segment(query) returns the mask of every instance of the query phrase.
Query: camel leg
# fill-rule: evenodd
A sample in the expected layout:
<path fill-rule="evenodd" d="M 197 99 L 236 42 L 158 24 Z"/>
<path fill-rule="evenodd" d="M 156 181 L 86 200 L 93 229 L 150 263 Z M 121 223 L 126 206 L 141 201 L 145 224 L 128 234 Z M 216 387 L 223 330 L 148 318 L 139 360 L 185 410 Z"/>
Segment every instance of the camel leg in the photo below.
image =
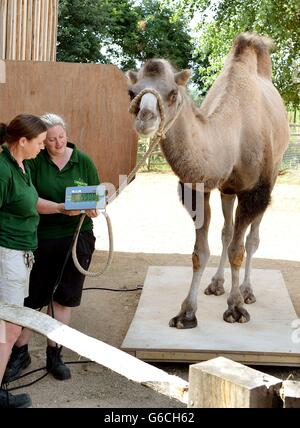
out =
<path fill-rule="evenodd" d="M 248 226 L 253 224 L 253 229 L 251 228 L 248 244 L 250 259 L 248 262 L 250 268 L 251 260 L 251 251 L 253 253 L 258 244 L 258 227 L 264 212 L 270 202 L 271 188 L 268 179 L 262 178 L 252 190 L 242 192 L 238 197 L 238 204 L 235 217 L 234 232 L 232 241 L 228 248 L 228 254 L 231 267 L 232 283 L 230 294 L 227 301 L 228 307 L 223 316 L 224 320 L 231 323 L 237 321 L 242 323 L 250 320 L 250 316 L 243 306 L 244 302 L 243 296 L 239 287 L 239 272 L 244 256 L 244 238 Z"/>
<path fill-rule="evenodd" d="M 216 273 L 213 277 L 209 286 L 205 289 L 204 293 L 207 295 L 213 294 L 217 296 L 224 294 L 225 291 L 223 286 L 224 282 L 224 268 L 227 257 L 227 253 L 228 247 L 232 239 L 233 231 L 233 209 L 236 195 L 225 194 L 221 193 L 222 208 L 224 219 L 224 225 L 222 231 L 222 242 L 223 246 L 222 251 L 220 262 Z"/>
<path fill-rule="evenodd" d="M 246 251 L 247 255 L 245 269 L 245 273 L 244 280 L 240 287 L 241 294 L 243 295 L 244 301 L 246 304 L 250 304 L 256 301 L 251 284 L 250 277 L 252 261 L 253 256 L 257 249 L 259 245 L 259 228 L 263 215 L 260 215 L 252 222 L 250 232 L 247 237 L 246 242 Z"/>
<path fill-rule="evenodd" d="M 187 296 L 182 303 L 180 313 L 169 321 L 169 327 L 175 327 L 179 329 L 192 328 L 197 326 L 197 319 L 195 315 L 197 308 L 197 301 L 198 291 L 202 275 L 210 255 L 207 238 L 210 219 L 210 208 L 209 201 L 210 193 L 204 193 L 204 219 L 202 227 L 200 229 L 196 229 L 196 237 L 193 255 L 192 254 L 193 272 L 193 276 L 189 292 Z"/>
<path fill-rule="evenodd" d="M 239 286 L 239 273 L 244 257 L 244 237 L 249 223 L 248 219 L 242 216 L 239 204 L 236 211 L 233 239 L 228 248 L 228 254 L 231 267 L 232 283 L 231 291 L 227 300 L 228 308 L 223 315 L 224 320 L 231 323 L 236 322 L 244 323 L 250 320 L 250 315 L 243 306 L 244 302 Z"/>

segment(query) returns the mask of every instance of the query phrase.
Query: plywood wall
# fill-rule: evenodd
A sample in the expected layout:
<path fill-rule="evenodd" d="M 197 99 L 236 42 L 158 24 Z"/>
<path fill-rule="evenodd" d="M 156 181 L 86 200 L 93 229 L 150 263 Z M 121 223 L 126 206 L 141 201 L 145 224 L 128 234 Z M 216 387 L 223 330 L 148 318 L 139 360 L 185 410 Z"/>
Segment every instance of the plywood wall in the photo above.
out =
<path fill-rule="evenodd" d="M 15 60 L 55 61 L 56 57 L 57 23 L 58 21 L 58 0 L 0 0 L 0 59 Z"/>
<path fill-rule="evenodd" d="M 63 116 L 67 122 L 69 140 L 73 142 L 92 157 L 98 169 L 101 181 L 111 183 L 118 187 L 120 174 L 128 175 L 135 165 L 137 149 L 137 136 L 134 131 L 132 118 L 128 111 L 129 107 L 129 98 L 127 92 L 127 82 L 123 73 L 116 67 L 112 65 L 64 63 L 59 62 L 3 61 L 2 65 L 5 70 L 5 83 L 0 84 L 0 122 L 8 122 L 17 114 L 26 112 L 40 115 L 46 112 L 53 112 Z"/>

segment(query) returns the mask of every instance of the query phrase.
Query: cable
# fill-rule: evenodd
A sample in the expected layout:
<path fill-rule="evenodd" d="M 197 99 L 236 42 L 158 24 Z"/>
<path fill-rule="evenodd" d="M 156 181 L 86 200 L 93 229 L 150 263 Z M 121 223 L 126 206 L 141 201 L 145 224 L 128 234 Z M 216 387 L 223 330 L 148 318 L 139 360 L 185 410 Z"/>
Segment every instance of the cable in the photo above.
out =
<path fill-rule="evenodd" d="M 138 291 L 143 289 L 143 285 L 138 285 L 136 288 L 132 289 L 115 289 L 109 288 L 95 287 L 83 288 L 83 291 L 88 290 L 99 290 L 117 292 L 125 292 Z"/>
<path fill-rule="evenodd" d="M 111 221 L 109 216 L 106 211 L 100 210 L 100 213 L 105 217 L 107 225 L 109 242 L 109 251 L 108 258 L 106 264 L 104 268 L 98 272 L 92 272 L 84 269 L 80 264 L 77 257 L 77 242 L 81 227 L 87 214 L 83 214 L 81 217 L 74 236 L 75 236 L 72 248 L 72 256 L 73 262 L 78 271 L 82 274 L 89 277 L 97 277 L 105 273 L 110 266 L 112 262 L 114 249 L 113 240 L 113 234 Z"/>
<path fill-rule="evenodd" d="M 119 289 L 103 288 L 95 287 L 83 288 L 83 291 L 88 290 L 110 291 L 115 292 L 125 292 L 140 291 L 143 287 L 143 285 L 137 285 L 137 287 L 132 289 Z M 69 250 L 60 273 L 54 287 L 50 302 L 51 302 L 52 319 L 54 318 L 53 295 L 59 284 L 60 283 L 65 266 L 70 254 L 70 250 Z M 31 386 L 45 378 L 49 374 L 47 371 L 45 374 L 33 381 L 27 384 L 21 385 L 17 387 L 7 388 L 8 392 Z M 20 376 L 12 381 L 11 382 L 18 380 L 37 372 L 42 370 L 46 370 L 46 366 L 40 368 L 32 370 Z M 94 361 L 88 360 L 82 361 L 68 361 L 64 364 L 78 364 L 91 363 L 95 363 Z M 42 309 L 40 307 L 39 311 Z"/>
<path fill-rule="evenodd" d="M 49 372 L 48 371 L 40 377 L 33 381 L 27 384 L 25 384 L 15 387 L 10 388 L 6 388 L 8 392 L 28 387 L 33 385 L 41 380 L 47 376 L 48 376 Z M 46 366 L 40 368 L 32 370 L 26 373 L 11 381 L 12 382 L 19 380 L 25 377 L 42 370 L 46 370 Z M 81 361 L 68 361 L 64 363 L 66 364 L 80 364 L 95 363 L 94 361 L 90 360 L 85 360 Z"/>
<path fill-rule="evenodd" d="M 20 386 L 11 388 L 7 388 L 8 393 L 9 392 L 23 388 L 25 388 L 33 385 L 41 380 L 47 376 L 48 376 L 49 373 L 47 372 L 37 379 L 27 384 L 21 385 Z M 44 367 L 42 368 L 36 369 L 31 372 L 29 372 L 12 381 L 13 383 L 15 380 L 19 380 L 24 377 L 38 371 L 43 370 L 46 368 Z"/>

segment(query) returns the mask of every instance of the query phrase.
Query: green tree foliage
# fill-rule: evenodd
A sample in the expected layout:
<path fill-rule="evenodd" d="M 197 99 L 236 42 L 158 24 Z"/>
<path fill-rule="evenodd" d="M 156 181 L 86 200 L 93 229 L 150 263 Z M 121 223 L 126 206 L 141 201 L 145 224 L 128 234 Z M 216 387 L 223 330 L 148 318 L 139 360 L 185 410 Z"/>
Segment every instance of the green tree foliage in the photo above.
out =
<path fill-rule="evenodd" d="M 158 1 L 148 0 L 144 0 L 138 8 L 140 17 L 139 40 L 138 51 L 136 52 L 138 60 L 142 61 L 152 57 L 161 57 L 169 59 L 175 65 L 179 68 L 184 68 L 188 66 L 192 56 L 192 51 L 193 47 L 191 38 L 189 34 L 188 22 L 184 15 Z"/>
<path fill-rule="evenodd" d="M 58 48 L 57 61 L 113 63 L 124 69 L 136 67 L 138 63 L 152 57 L 160 57 L 169 58 L 173 64 L 179 68 L 184 68 L 188 66 L 192 56 L 192 45 L 187 22 L 183 14 L 174 12 L 171 8 L 157 0 L 146 0 L 138 2 L 131 0 L 60 0 L 58 34 Z"/>
<path fill-rule="evenodd" d="M 238 33 L 245 31 L 252 31 L 272 37 L 275 41 L 276 49 L 272 55 L 274 83 L 290 107 L 297 108 L 300 104 L 299 84 L 300 76 L 300 61 L 299 57 L 300 41 L 299 23 L 300 19 L 299 0 L 86 0 L 59 0 L 58 54 L 56 58 L 60 61 L 114 63 L 123 69 L 134 68 L 147 59 L 155 56 L 167 58 L 178 68 L 192 66 L 195 86 L 200 96 L 205 94 L 220 71 L 233 40 Z M 199 22 L 197 31 L 192 34 L 188 23 L 196 16 Z"/>
<path fill-rule="evenodd" d="M 100 51 L 100 45 L 96 30 L 101 25 L 97 11 L 97 6 L 95 0 L 59 0 L 58 32 L 57 61 L 76 62 L 89 62 L 104 61 L 104 58 Z"/>
<path fill-rule="evenodd" d="M 300 34 L 299 30 L 300 16 L 299 0 L 222 0 L 218 1 L 212 0 L 183 0 L 183 7 L 187 7 L 191 15 L 199 11 L 203 12 L 198 29 L 200 33 L 194 58 L 196 74 L 195 80 L 202 92 L 206 92 L 220 71 L 235 36 L 239 33 L 245 31 L 252 31 L 264 35 L 272 37 L 276 46 L 276 50 L 272 55 L 274 83 L 283 97 L 287 105 L 295 108 L 299 107 L 300 101 L 299 85 L 300 81 L 300 60 L 299 56 L 300 44 Z"/>

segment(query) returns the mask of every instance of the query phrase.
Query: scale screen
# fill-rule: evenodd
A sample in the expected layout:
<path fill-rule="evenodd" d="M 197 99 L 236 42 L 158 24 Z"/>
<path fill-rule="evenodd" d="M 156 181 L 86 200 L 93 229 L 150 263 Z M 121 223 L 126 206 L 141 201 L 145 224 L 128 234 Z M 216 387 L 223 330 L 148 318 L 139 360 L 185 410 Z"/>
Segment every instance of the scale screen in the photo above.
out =
<path fill-rule="evenodd" d="M 67 187 L 65 195 L 65 210 L 75 210 L 98 209 L 104 209 L 106 205 L 106 189 L 104 185 L 99 185 L 95 186 L 85 186 Z"/>

